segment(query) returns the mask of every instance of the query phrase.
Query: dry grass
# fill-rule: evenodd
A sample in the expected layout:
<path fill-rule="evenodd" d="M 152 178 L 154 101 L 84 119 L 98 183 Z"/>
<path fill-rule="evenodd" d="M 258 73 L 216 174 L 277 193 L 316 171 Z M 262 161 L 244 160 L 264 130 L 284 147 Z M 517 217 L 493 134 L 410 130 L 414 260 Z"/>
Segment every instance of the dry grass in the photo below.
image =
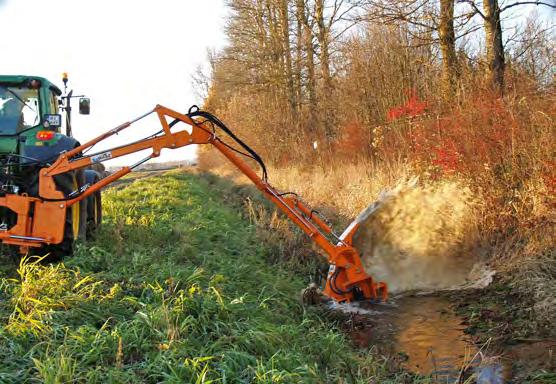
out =
<path fill-rule="evenodd" d="M 373 174 L 372 169 L 363 163 L 343 165 L 335 162 L 327 169 L 304 169 L 300 167 L 272 168 L 271 180 L 275 186 L 282 190 L 292 190 L 300 194 L 309 204 L 335 219 L 341 230 L 362 210 L 378 198 L 382 190 L 395 189 L 399 192 L 383 203 L 381 207 L 361 229 L 354 240 L 363 257 L 368 272 L 380 280 L 388 281 L 394 291 L 411 289 L 444 288 L 464 282 L 477 257 L 470 251 L 477 246 L 477 235 L 479 198 L 462 182 L 452 181 L 422 183 L 410 188 L 406 183 L 398 184 L 409 177 L 409 167 L 401 166 Z M 233 177 L 238 183 L 248 182 L 228 166 L 222 165 L 212 171 L 224 176 Z M 211 156 L 211 167 L 214 167 L 214 156 Z M 272 226 L 273 220 L 262 220 Z M 260 212 L 250 216 L 262 217 Z"/>
<path fill-rule="evenodd" d="M 381 191 L 394 185 L 400 180 L 408 179 L 412 176 L 411 169 L 403 164 L 392 165 L 389 169 L 377 169 L 364 162 L 354 163 L 347 163 L 331 160 L 324 166 L 300 166 L 291 165 L 282 167 L 270 166 L 269 182 L 279 190 L 296 192 L 307 202 L 329 214 L 331 219 L 339 220 L 341 225 L 345 225 L 362 210 L 378 197 Z M 249 180 L 241 174 L 216 151 L 202 151 L 200 155 L 200 169 L 231 178 L 235 183 L 250 184 Z"/>
<path fill-rule="evenodd" d="M 540 91 L 516 82 L 511 93 L 502 100 L 479 88 L 471 90 L 455 105 L 427 99 L 426 112 L 420 115 L 396 119 L 378 126 L 372 126 L 353 117 L 346 117 L 339 123 L 342 134 L 314 151 L 301 129 L 297 137 L 282 136 L 276 146 L 272 145 L 274 128 L 260 121 L 278 122 L 272 108 L 259 107 L 254 121 L 229 106 L 216 111 L 233 128 L 239 128 L 239 134 L 264 155 L 270 153 L 270 182 L 283 191 L 293 190 L 315 208 L 329 216 L 340 230 L 386 188 L 391 188 L 414 175 L 419 176 L 423 183 L 415 190 L 403 193 L 382 210 L 371 226 L 373 232 L 365 235 L 373 243 L 368 270 L 395 281 L 387 268 L 375 268 L 377 259 L 395 261 L 396 273 L 407 283 L 390 285 L 403 289 L 416 287 L 415 280 L 426 281 L 425 277 L 440 276 L 447 270 L 468 270 L 470 259 L 483 258 L 498 271 L 501 280 L 520 296 L 532 300 L 529 305 L 543 323 L 556 316 L 553 296 L 556 272 L 555 238 L 556 206 L 556 169 L 554 159 L 556 114 L 554 93 Z M 231 166 L 214 154 L 204 152 L 201 157 L 201 165 L 219 174 L 231 176 L 238 182 L 249 182 L 231 171 Z M 446 286 L 448 281 L 433 280 L 432 285 Z M 399 273 L 399 264 L 406 264 L 407 274 Z M 438 267 L 427 266 L 428 261 L 440 262 Z M 465 273 L 452 274 L 459 282 Z"/>
<path fill-rule="evenodd" d="M 492 265 L 512 288 L 533 300 L 532 309 L 542 323 L 554 317 L 555 264 L 554 226 L 550 224 L 551 210 L 545 184 L 537 178 L 525 180 L 521 191 L 505 207 L 500 207 L 501 195 L 506 193 L 503 186 L 497 185 L 481 188 L 468 178 L 455 175 L 446 178 L 434 179 L 423 175 L 424 180 L 415 188 L 408 188 L 386 203 L 360 232 L 358 248 L 362 252 L 367 271 L 377 278 L 388 282 L 392 290 L 424 289 L 443 288 L 462 283 L 467 279 L 475 262 L 482 258 Z M 310 167 L 295 166 L 270 168 L 270 181 L 281 190 L 294 190 L 311 205 L 331 218 L 339 232 L 363 209 L 376 200 L 382 190 L 394 187 L 418 171 L 413 167 L 402 163 L 381 168 L 373 167 L 363 162 L 347 164 L 340 161 L 331 161 L 325 166 Z M 249 184 L 248 180 L 240 175 L 227 163 L 220 163 L 215 153 L 210 152 L 200 157 L 210 159 L 210 170 L 222 176 L 230 177 L 237 183 Z M 274 214 L 255 212 L 251 206 L 251 218 L 264 224 L 277 222 Z M 287 249 L 303 244 L 299 239 L 281 230 L 280 241 L 288 240 Z M 511 237 L 499 223 L 502 216 L 514 223 Z M 205 168 L 208 162 L 201 160 Z M 304 250 L 295 254 L 304 255 Z"/>

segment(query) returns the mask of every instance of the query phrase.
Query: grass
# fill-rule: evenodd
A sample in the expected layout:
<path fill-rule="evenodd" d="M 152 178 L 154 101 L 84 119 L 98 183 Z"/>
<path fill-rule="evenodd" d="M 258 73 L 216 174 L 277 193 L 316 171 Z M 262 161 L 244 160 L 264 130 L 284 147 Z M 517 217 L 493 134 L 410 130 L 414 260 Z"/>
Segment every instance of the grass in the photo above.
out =
<path fill-rule="evenodd" d="M 356 351 L 335 325 L 322 319 L 316 310 L 304 308 L 299 301 L 299 292 L 307 283 L 307 265 L 277 262 L 280 249 L 263 243 L 256 223 L 245 218 L 237 208 L 223 201 L 227 197 L 205 178 L 191 174 L 172 172 L 160 177 L 139 180 L 126 188 L 109 190 L 104 196 L 106 222 L 96 240 L 80 247 L 74 256 L 63 263 L 48 265 L 23 258 L 18 266 L 4 258 L 0 283 L 0 382 L 81 383 L 165 382 L 174 383 L 329 383 L 410 382 L 409 375 L 389 375 L 385 362 L 367 351 Z"/>

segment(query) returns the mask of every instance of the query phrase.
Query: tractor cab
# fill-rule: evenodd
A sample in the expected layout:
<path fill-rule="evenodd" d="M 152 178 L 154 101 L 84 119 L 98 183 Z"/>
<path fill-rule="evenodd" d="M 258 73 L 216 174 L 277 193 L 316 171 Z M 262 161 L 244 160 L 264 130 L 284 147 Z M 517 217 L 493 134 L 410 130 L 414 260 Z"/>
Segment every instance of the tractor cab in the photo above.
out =
<path fill-rule="evenodd" d="M 19 135 L 32 130 L 39 130 L 45 128 L 50 130 L 59 131 L 61 126 L 61 116 L 59 113 L 59 98 L 62 94 L 61 90 L 46 79 L 38 77 L 16 76 L 0 76 L 0 136 L 8 136 Z"/>
<path fill-rule="evenodd" d="M 45 78 L 33 76 L 0 76 L 0 153 L 13 153 L 18 149 L 13 146 L 22 142 L 26 143 L 55 140 L 65 126 L 64 132 L 66 136 L 71 136 L 71 98 L 79 97 L 79 110 L 81 114 L 89 114 L 90 104 L 89 99 L 82 96 L 73 96 L 73 91 L 65 94 L 55 85 Z M 67 85 L 67 75 L 64 73 L 63 82 Z"/>
<path fill-rule="evenodd" d="M 70 252 L 75 241 L 79 238 L 84 239 L 89 222 L 98 223 L 100 215 L 89 215 L 87 209 L 99 209 L 100 195 L 91 197 L 82 203 L 77 203 L 61 213 L 50 212 L 41 219 L 41 207 L 46 203 L 39 201 L 40 193 L 39 175 L 41 170 L 50 166 L 64 153 L 68 153 L 81 145 L 72 135 L 71 116 L 71 100 L 79 97 L 80 113 L 89 115 L 89 99 L 82 96 L 74 96 L 72 91 L 67 92 L 67 75 L 63 74 L 64 92 L 46 78 L 35 76 L 0 75 L 0 237 L 5 236 L 2 244 L 21 245 L 21 239 L 33 239 L 33 237 L 5 235 L 12 230 L 18 230 L 19 225 L 27 231 L 34 231 L 50 219 L 63 223 L 63 241 L 50 244 L 45 250 L 54 254 L 66 254 Z M 53 178 L 54 189 L 64 197 L 73 195 L 82 188 L 97 181 L 102 175 L 89 167 L 58 175 Z M 32 212 L 27 219 L 20 220 L 22 209 L 27 209 Z M 28 207 L 17 205 L 27 197 L 31 199 Z"/>
<path fill-rule="evenodd" d="M 71 124 L 71 98 L 83 96 L 73 96 L 73 91 L 65 92 L 45 78 L 36 76 L 6 75 L 0 75 L 0 194 L 6 190 L 18 190 L 23 193 L 35 193 L 36 186 L 34 174 L 42 167 L 49 164 L 62 153 L 71 150 L 80 144 L 72 136 Z M 83 113 L 88 113 L 89 101 L 85 99 L 87 108 Z M 64 74 L 63 81 L 67 86 L 67 75 Z"/>

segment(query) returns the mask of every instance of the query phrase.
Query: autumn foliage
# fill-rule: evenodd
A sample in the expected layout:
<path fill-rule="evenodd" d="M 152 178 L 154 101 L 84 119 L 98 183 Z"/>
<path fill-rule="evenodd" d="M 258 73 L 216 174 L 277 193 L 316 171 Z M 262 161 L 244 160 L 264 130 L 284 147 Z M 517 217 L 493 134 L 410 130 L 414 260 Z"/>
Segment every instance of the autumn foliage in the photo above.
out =
<path fill-rule="evenodd" d="M 235 1 L 235 14 L 230 21 L 230 46 L 213 61 L 212 83 L 204 104 L 235 129 L 269 164 L 271 178 L 282 188 L 298 190 L 314 205 L 325 207 L 344 217 L 351 217 L 376 197 L 381 189 L 392 187 L 401 179 L 416 175 L 425 183 L 455 183 L 469 189 L 476 201 L 480 237 L 468 246 L 486 254 L 488 260 L 513 276 L 521 276 L 524 270 L 535 276 L 529 288 L 522 284 L 524 292 L 536 292 L 539 302 L 547 298 L 540 293 L 549 291 L 538 288 L 541 281 L 548 281 L 553 269 L 545 270 L 539 266 L 556 264 L 543 261 L 554 256 L 554 223 L 556 176 L 554 157 L 556 116 L 553 69 L 556 47 L 550 34 L 522 34 L 524 44 L 506 48 L 505 93 L 501 94 L 488 80 L 488 64 L 482 52 L 477 53 L 463 44 L 456 58 L 457 70 L 452 89 L 447 93 L 441 75 L 445 68 L 433 48 L 435 43 L 425 44 L 415 36 L 415 29 L 402 22 L 388 25 L 368 23 L 347 38 L 325 41 L 335 26 L 320 23 L 322 15 L 315 14 L 308 1 L 282 2 L 253 0 L 249 2 Z M 277 5 L 288 5 L 293 12 L 287 13 Z M 260 21 L 257 25 L 244 22 L 254 18 Z M 264 3 L 269 7 L 255 7 Z"/>
<path fill-rule="evenodd" d="M 421 115 L 425 113 L 428 105 L 425 101 L 421 101 L 418 96 L 415 88 L 411 90 L 406 92 L 408 99 L 404 105 L 390 108 L 387 114 L 387 120 L 392 121 L 405 117 L 413 118 Z"/>

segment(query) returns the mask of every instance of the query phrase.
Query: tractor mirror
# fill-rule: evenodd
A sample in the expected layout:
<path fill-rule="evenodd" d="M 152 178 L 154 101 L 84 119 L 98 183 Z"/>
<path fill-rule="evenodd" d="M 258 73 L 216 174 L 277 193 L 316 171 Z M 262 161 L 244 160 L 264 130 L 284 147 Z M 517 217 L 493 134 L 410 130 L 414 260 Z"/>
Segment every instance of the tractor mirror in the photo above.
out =
<path fill-rule="evenodd" d="M 62 123 L 62 118 L 60 114 L 46 114 L 44 115 L 43 126 L 46 128 L 57 128 L 61 127 Z"/>
<path fill-rule="evenodd" d="M 85 115 L 89 115 L 90 113 L 90 99 L 88 98 L 80 98 L 79 101 L 79 113 Z"/>

